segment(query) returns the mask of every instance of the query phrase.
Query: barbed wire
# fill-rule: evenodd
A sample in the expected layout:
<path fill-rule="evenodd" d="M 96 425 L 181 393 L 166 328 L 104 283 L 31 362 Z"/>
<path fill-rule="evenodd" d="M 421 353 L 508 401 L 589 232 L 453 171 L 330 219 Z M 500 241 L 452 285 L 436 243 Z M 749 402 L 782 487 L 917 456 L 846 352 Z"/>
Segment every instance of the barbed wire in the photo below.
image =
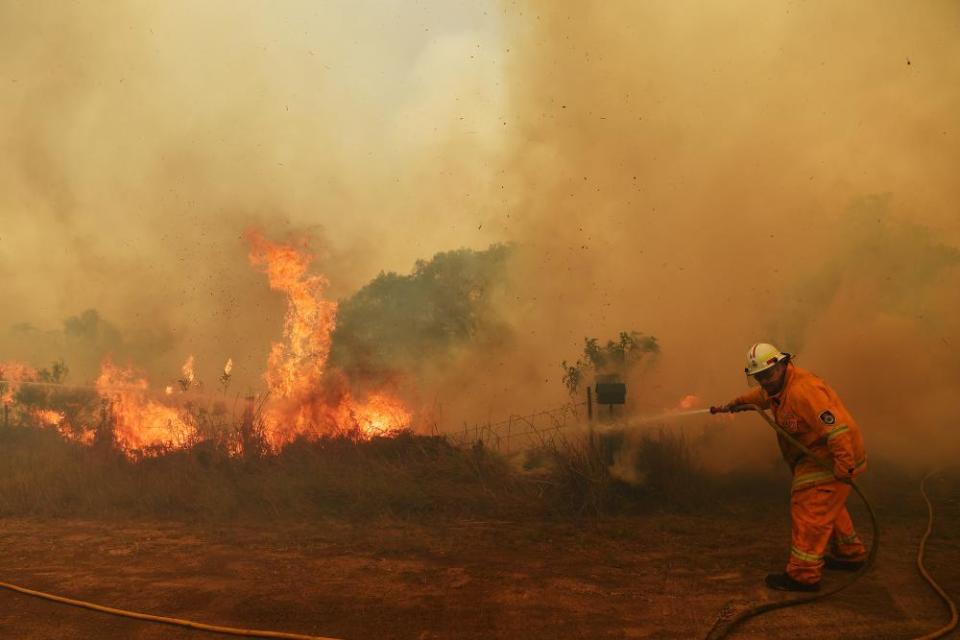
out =
<path fill-rule="evenodd" d="M 457 446 L 492 445 L 496 448 L 510 450 L 514 442 L 525 437 L 534 441 L 529 444 L 545 444 L 565 430 L 582 424 L 581 408 L 586 406 L 587 402 L 569 403 L 549 409 L 522 415 L 515 414 L 504 420 L 492 423 L 479 423 L 472 426 L 465 426 L 463 430 L 440 433 Z M 514 426 L 519 426 L 522 431 L 513 431 Z M 550 423 L 537 426 L 547 419 Z"/>

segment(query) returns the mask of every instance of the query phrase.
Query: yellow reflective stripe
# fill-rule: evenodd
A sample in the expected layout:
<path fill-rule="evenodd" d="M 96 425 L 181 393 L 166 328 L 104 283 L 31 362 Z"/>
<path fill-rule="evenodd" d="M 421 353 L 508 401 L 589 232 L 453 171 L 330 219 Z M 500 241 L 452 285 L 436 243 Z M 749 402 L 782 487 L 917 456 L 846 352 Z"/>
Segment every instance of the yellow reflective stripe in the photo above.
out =
<path fill-rule="evenodd" d="M 828 442 L 835 437 L 849 431 L 849 426 L 844 424 L 838 426 L 827 433 L 826 438 Z"/>
<path fill-rule="evenodd" d="M 835 480 L 835 477 L 833 473 L 829 471 L 821 471 L 802 474 L 795 477 L 792 483 L 792 488 L 795 489 L 802 486 L 810 484 L 818 484 Z"/>
<path fill-rule="evenodd" d="M 822 562 L 823 556 L 814 554 L 808 553 L 799 549 L 794 546 L 791 546 L 791 555 L 803 561 L 814 563 L 818 563 Z"/>

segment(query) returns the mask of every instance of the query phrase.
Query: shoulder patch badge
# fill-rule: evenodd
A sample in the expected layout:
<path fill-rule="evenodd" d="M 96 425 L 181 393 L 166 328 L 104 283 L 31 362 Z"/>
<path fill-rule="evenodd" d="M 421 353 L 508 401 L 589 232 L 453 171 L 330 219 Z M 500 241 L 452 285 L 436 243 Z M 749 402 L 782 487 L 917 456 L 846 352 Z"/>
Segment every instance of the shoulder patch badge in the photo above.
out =
<path fill-rule="evenodd" d="M 835 424 L 836 420 L 835 416 L 828 410 L 826 410 L 819 414 L 819 420 L 826 425 L 831 425 Z"/>

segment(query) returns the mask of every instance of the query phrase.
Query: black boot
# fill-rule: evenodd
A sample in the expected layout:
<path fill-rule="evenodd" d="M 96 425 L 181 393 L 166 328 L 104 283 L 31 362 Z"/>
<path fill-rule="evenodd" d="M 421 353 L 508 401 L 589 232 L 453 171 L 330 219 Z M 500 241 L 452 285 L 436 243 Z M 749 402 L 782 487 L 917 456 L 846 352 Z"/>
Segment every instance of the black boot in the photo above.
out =
<path fill-rule="evenodd" d="M 826 556 L 824 559 L 826 569 L 842 571 L 847 571 L 854 572 L 860 570 L 865 564 L 865 560 L 852 560 L 837 558 L 830 556 Z"/>
<path fill-rule="evenodd" d="M 784 591 L 807 592 L 816 592 L 820 590 L 820 583 L 806 584 L 795 580 L 785 572 L 778 574 L 771 574 L 766 577 L 765 582 L 768 587 L 772 589 Z"/>

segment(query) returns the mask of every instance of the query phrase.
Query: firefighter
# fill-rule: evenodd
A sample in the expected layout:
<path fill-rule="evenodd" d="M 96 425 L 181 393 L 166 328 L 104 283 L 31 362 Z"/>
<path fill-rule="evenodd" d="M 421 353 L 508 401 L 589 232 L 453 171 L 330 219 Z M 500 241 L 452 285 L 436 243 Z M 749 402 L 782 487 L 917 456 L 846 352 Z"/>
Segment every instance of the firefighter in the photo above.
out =
<path fill-rule="evenodd" d="M 832 463 L 833 471 L 827 471 L 778 434 L 778 445 L 793 474 L 791 497 L 792 540 L 789 559 L 784 572 L 766 576 L 766 586 L 776 590 L 810 592 L 819 590 L 822 568 L 855 571 L 862 567 L 866 557 L 865 546 L 855 530 L 845 504 L 851 490 L 850 481 L 865 470 L 866 462 L 863 440 L 858 426 L 833 389 L 817 376 L 793 364 L 790 355 L 767 343 L 756 343 L 748 352 L 745 373 L 755 388 L 723 405 L 710 407 L 711 413 L 739 411 L 742 405 L 752 404 L 771 411 L 777 424 L 821 459 Z"/>

